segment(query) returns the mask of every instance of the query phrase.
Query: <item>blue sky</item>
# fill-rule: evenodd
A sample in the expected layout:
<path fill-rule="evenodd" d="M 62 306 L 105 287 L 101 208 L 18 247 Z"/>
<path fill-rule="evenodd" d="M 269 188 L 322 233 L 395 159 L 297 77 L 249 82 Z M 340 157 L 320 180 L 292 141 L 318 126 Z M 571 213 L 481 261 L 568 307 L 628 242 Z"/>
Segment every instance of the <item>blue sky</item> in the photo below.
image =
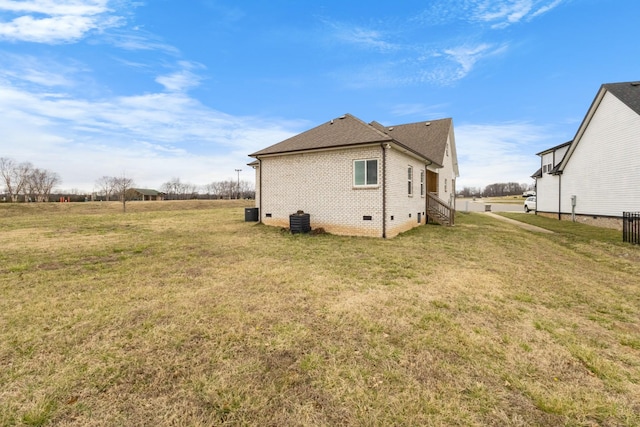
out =
<path fill-rule="evenodd" d="M 456 188 L 511 181 L 531 184 L 530 176 L 539 166 L 537 152 L 572 139 L 601 84 L 640 80 L 640 2 L 636 0 L 447 0 L 387 2 L 332 1 L 102 0 L 0 0 L 0 155 L 60 173 L 63 189 L 93 190 L 95 180 L 104 175 L 133 177 L 139 187 L 157 188 L 172 178 L 199 185 L 238 177 L 234 169 L 242 169 L 240 180 L 255 180 L 246 155 L 348 112 L 367 122 L 376 121 L 388 125 L 453 117 L 461 175 Z"/>

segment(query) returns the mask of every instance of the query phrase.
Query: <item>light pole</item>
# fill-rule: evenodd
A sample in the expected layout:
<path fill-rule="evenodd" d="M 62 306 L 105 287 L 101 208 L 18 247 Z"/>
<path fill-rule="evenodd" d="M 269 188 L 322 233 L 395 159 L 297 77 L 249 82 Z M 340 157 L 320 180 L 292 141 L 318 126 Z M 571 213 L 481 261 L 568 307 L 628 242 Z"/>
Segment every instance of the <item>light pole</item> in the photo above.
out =
<path fill-rule="evenodd" d="M 238 178 L 237 179 L 237 199 L 239 199 L 239 192 L 240 188 L 239 181 L 239 173 L 243 170 L 241 169 L 235 169 L 235 170 L 237 173 Z"/>

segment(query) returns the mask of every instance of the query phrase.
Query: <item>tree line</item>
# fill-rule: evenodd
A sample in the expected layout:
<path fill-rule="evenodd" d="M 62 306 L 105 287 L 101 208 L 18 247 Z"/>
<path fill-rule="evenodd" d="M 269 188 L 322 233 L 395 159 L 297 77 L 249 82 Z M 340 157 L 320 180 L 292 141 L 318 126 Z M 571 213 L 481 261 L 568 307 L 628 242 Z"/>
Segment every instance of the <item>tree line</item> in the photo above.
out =
<path fill-rule="evenodd" d="M 521 184 L 513 182 L 509 182 L 507 183 L 496 183 L 488 185 L 484 188 L 478 187 L 465 187 L 457 193 L 460 197 L 498 197 L 518 195 L 522 195 L 523 193 L 534 189 L 534 184 Z"/>
<path fill-rule="evenodd" d="M 23 162 L 19 163 L 12 159 L 8 158 L 0 157 L 0 183 L 3 184 L 5 191 L 11 202 L 18 202 L 21 195 L 24 201 L 32 201 L 41 202 L 48 201 L 52 190 L 57 185 L 61 183 L 61 177 L 56 173 L 48 170 L 35 167 L 29 162 Z"/>
<path fill-rule="evenodd" d="M 29 202 L 49 202 L 55 187 L 61 184 L 62 180 L 57 173 L 44 169 L 35 167 L 29 162 L 17 162 L 10 158 L 0 157 L 0 189 L 4 189 L 6 195 L 2 201 L 16 202 L 20 201 Z M 242 180 L 232 180 L 216 181 L 200 186 L 183 181 L 179 178 L 173 178 L 162 184 L 159 190 L 165 200 L 210 199 L 242 199 L 255 198 L 255 191 L 252 183 Z M 94 184 L 94 191 L 87 193 L 75 189 L 59 196 L 73 195 L 74 201 L 90 200 L 121 201 L 124 208 L 127 201 L 132 200 L 137 196 L 134 190 L 136 184 L 132 178 L 124 176 L 105 176 L 97 179 Z"/>
<path fill-rule="evenodd" d="M 243 199 L 255 197 L 255 191 L 252 184 L 247 181 L 238 181 L 230 180 L 213 182 L 205 185 L 200 186 L 187 182 L 183 182 L 180 178 L 174 177 L 161 185 L 158 191 L 161 192 L 164 200 L 214 199 Z M 135 193 L 127 194 L 127 189 L 132 189 L 136 185 L 132 180 L 125 189 L 122 184 L 123 177 L 104 176 L 95 181 L 96 196 L 106 201 L 127 199 L 130 200 L 135 197 Z"/>

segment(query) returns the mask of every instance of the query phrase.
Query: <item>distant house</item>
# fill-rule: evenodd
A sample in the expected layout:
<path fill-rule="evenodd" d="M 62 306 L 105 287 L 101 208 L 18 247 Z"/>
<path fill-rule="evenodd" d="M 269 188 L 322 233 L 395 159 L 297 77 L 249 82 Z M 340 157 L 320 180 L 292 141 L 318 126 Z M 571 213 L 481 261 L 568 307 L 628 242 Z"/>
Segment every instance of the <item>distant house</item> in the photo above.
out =
<path fill-rule="evenodd" d="M 133 188 L 131 191 L 131 200 L 150 201 L 157 201 L 164 200 L 164 193 L 152 189 L 148 189 Z"/>
<path fill-rule="evenodd" d="M 537 213 L 561 219 L 570 219 L 621 229 L 623 211 L 640 211 L 640 82 L 602 84 L 573 140 L 536 154 L 540 156 L 541 168 L 532 176 L 536 179 L 537 202 Z"/>
<path fill-rule="evenodd" d="M 445 119 L 391 126 L 384 126 L 376 122 L 367 124 L 349 113 L 250 155 L 257 160 L 250 164 L 256 169 L 256 205 L 261 223 L 288 228 L 291 214 L 301 211 L 309 214 L 312 228 L 322 228 L 333 234 L 381 237 L 391 237 L 432 220 L 452 226 L 454 209 L 455 181 L 459 174 L 452 119 Z"/>

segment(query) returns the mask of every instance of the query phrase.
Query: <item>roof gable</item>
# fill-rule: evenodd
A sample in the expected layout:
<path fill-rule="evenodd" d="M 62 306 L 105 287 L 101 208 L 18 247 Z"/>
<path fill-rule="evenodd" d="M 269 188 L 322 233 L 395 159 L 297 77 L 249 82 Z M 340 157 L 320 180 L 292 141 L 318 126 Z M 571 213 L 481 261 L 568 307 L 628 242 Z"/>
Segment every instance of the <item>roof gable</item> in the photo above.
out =
<path fill-rule="evenodd" d="M 390 137 L 381 132 L 357 118 L 349 114 L 330 120 L 330 121 L 252 154 L 250 156 L 254 157 L 262 155 L 287 153 L 301 151 L 326 148 L 333 148 L 379 142 L 391 141 Z"/>
<path fill-rule="evenodd" d="M 567 142 L 560 144 L 542 151 L 536 154 L 536 155 L 540 156 L 551 152 L 556 151 L 572 143 L 572 141 L 567 141 Z"/>
<path fill-rule="evenodd" d="M 625 104 L 636 113 L 640 115 L 640 82 L 628 82 L 624 83 L 603 84 L 603 87 Z"/>
<path fill-rule="evenodd" d="M 637 81 L 633 82 L 627 82 L 603 84 L 600 88 L 578 130 L 569 148 L 562 161 L 554 171 L 558 173 L 562 173 L 590 123 L 595 113 L 599 107 L 606 93 L 610 93 L 637 114 L 640 115 L 640 82 Z"/>
<path fill-rule="evenodd" d="M 395 141 L 439 165 L 443 165 L 448 139 L 452 124 L 452 118 L 445 119 L 390 126 L 382 129 L 382 131 L 394 139 Z M 376 121 L 372 125 L 380 126 Z"/>

